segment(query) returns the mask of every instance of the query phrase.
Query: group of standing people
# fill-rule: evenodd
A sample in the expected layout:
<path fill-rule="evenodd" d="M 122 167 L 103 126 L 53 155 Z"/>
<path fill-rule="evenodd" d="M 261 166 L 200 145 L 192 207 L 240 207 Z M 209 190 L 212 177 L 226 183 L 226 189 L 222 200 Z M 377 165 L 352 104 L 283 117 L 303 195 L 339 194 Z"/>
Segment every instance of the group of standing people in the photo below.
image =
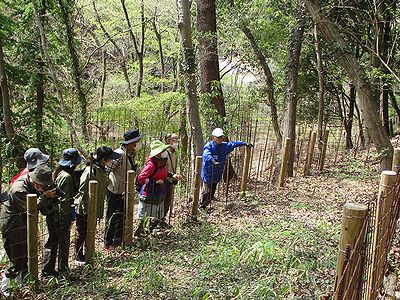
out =
<path fill-rule="evenodd" d="M 76 221 L 77 234 L 75 243 L 76 263 L 85 263 L 84 246 L 87 232 L 88 206 L 89 193 L 88 188 L 90 179 L 98 181 L 97 201 L 97 218 L 103 218 L 105 199 L 108 203 L 105 218 L 104 246 L 106 251 L 121 245 L 124 225 L 124 200 L 127 171 L 132 170 L 137 172 L 136 155 L 141 148 L 143 135 L 136 129 L 124 132 L 124 140 L 119 148 L 114 150 L 106 146 L 99 147 L 93 157 L 87 163 L 82 172 L 76 169 L 83 161 L 77 150 L 72 148 L 63 150 L 62 158 L 53 172 L 47 164 L 50 157 L 36 148 L 30 148 L 25 153 L 26 168 L 12 179 L 8 193 L 1 193 L 0 200 L 3 205 L 0 225 L 5 249 L 11 265 L 4 273 L 2 280 L 2 291 L 6 296 L 10 280 L 14 279 L 22 285 L 27 270 L 27 214 L 26 195 L 31 194 L 38 194 L 37 208 L 46 218 L 48 235 L 44 245 L 44 254 L 42 264 L 42 276 L 56 276 L 60 273 L 68 273 L 71 222 Z M 177 172 L 177 161 L 176 152 L 179 142 L 179 136 L 175 133 L 168 133 L 164 142 L 158 140 L 151 142 L 149 155 L 142 169 L 138 174 L 135 184 L 139 195 L 139 202 L 137 212 L 138 226 L 134 236 L 140 238 L 150 233 L 155 227 L 166 225 L 165 219 L 172 206 L 174 195 L 174 186 L 183 178 Z M 204 146 L 202 172 L 201 176 L 204 183 L 200 206 L 204 210 L 214 197 L 217 184 L 221 180 L 227 155 L 236 148 L 242 146 L 253 146 L 244 142 L 224 142 L 224 133 L 219 127 L 212 132 L 212 140 Z M 58 271 L 55 270 L 58 257 Z"/>

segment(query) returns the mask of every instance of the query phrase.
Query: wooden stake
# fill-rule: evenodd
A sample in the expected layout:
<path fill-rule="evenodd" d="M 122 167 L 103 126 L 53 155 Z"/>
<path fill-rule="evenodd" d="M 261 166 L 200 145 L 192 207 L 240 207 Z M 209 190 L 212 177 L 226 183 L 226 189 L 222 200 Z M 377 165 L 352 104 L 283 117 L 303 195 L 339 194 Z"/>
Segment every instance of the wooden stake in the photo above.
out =
<path fill-rule="evenodd" d="M 37 198 L 37 194 L 28 194 L 27 197 L 27 239 L 28 245 L 27 243 L 28 261 L 28 272 L 34 281 L 34 290 L 37 291 L 38 287 L 38 219 Z"/>
<path fill-rule="evenodd" d="M 136 172 L 132 170 L 127 171 L 127 175 L 125 199 L 124 198 L 125 204 L 124 229 L 124 238 L 123 243 L 124 247 L 128 247 L 132 245 L 133 223 L 134 206 L 135 194 L 135 182 L 134 184 Z"/>
<path fill-rule="evenodd" d="M 323 138 L 323 145 L 320 157 L 319 164 L 319 170 L 320 172 L 323 171 L 325 161 L 327 146 L 329 134 L 329 129 L 325 130 L 325 134 Z"/>
<path fill-rule="evenodd" d="M 396 188 L 395 188 L 397 176 L 396 172 L 390 171 L 383 171 L 381 174 L 381 179 L 375 219 L 374 232 L 372 239 L 372 252 L 367 287 L 367 293 L 368 297 L 365 299 L 377 299 L 381 288 L 387 260 L 387 256 L 389 249 L 390 236 L 389 234 L 390 222 L 395 212 L 391 210 L 396 192 Z"/>
<path fill-rule="evenodd" d="M 282 158 L 281 165 L 279 182 L 279 186 L 280 188 L 284 187 L 285 181 L 286 180 L 287 164 L 289 154 L 290 146 L 290 138 L 286 138 L 285 140 Z"/>
<path fill-rule="evenodd" d="M 242 198 L 245 196 L 247 188 L 249 172 L 251 154 L 252 150 L 251 147 L 246 146 L 245 149 L 245 153 L 244 164 L 241 181 L 240 190 L 240 197 Z"/>
<path fill-rule="evenodd" d="M 339 247 L 339 253 L 336 270 L 335 283 L 335 293 L 333 299 L 336 300 L 362 299 L 357 296 L 361 291 L 362 285 L 359 284 L 362 280 L 364 262 L 362 250 L 364 246 L 367 227 L 367 214 L 368 210 L 366 206 L 362 204 L 350 203 L 346 203 L 344 207 L 341 227 L 341 231 Z"/>
<path fill-rule="evenodd" d="M 200 195 L 201 177 L 202 157 L 203 156 L 196 156 L 195 165 L 195 171 L 193 181 L 193 199 L 191 211 L 191 216 L 195 218 L 198 214 L 199 199 Z"/>
<path fill-rule="evenodd" d="M 312 133 L 308 148 L 306 161 L 304 171 L 304 176 L 306 176 L 310 175 L 310 173 L 313 157 L 316 140 L 317 133 L 314 131 Z"/>
<path fill-rule="evenodd" d="M 400 162 L 400 148 L 395 148 L 394 150 L 392 166 L 392 171 L 397 172 L 399 168 Z"/>
<path fill-rule="evenodd" d="M 91 263 L 95 250 L 95 240 L 96 226 L 97 208 L 97 204 L 98 182 L 95 180 L 89 180 L 89 186 L 88 190 L 89 194 L 88 206 L 87 225 L 87 236 L 85 246 L 86 259 L 87 263 Z"/>

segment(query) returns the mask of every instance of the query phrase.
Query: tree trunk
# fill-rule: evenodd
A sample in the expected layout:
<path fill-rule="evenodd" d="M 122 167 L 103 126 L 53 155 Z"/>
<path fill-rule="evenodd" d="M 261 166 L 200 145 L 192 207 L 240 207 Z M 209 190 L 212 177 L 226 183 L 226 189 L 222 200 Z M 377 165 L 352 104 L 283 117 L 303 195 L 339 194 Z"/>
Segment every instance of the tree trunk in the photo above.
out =
<path fill-rule="evenodd" d="M 360 145 L 361 149 L 365 149 L 366 141 L 364 133 L 363 125 L 363 121 L 362 116 L 360 112 L 356 101 L 355 106 L 355 110 L 357 115 L 358 121 L 359 135 Z"/>
<path fill-rule="evenodd" d="M 139 65 L 138 75 L 136 88 L 136 92 L 135 96 L 140 98 L 143 79 L 144 69 L 143 59 L 144 53 L 145 26 L 144 9 L 144 4 L 143 0 L 141 0 L 141 7 L 140 12 L 141 18 L 141 38 L 139 46 L 135 36 L 133 32 L 132 27 L 128 13 L 125 4 L 125 0 L 121 0 L 121 4 L 124 12 L 125 19 L 127 23 L 130 36 L 132 40 Z"/>
<path fill-rule="evenodd" d="M 359 96 L 360 104 L 360 108 L 370 135 L 378 150 L 381 158 L 381 167 L 383 170 L 391 168 L 393 153 L 393 147 L 384 129 L 380 123 L 378 114 L 379 108 L 375 100 L 374 94 L 368 81 L 365 71 L 351 52 L 343 38 L 340 35 L 335 25 L 326 17 L 321 12 L 321 8 L 317 0 L 306 0 L 306 5 L 316 24 L 319 30 L 324 36 L 328 43 L 331 45 L 337 60 L 346 71 L 356 87 Z"/>
<path fill-rule="evenodd" d="M 322 151 L 323 135 L 323 130 L 324 108 L 324 73 L 321 56 L 320 44 L 317 27 L 315 24 L 314 26 L 315 49 L 316 55 L 316 61 L 318 77 L 319 81 L 318 100 L 318 111 L 317 134 L 317 144 L 319 151 Z"/>
<path fill-rule="evenodd" d="M 72 64 L 72 69 L 74 85 L 78 98 L 80 105 L 81 128 L 84 139 L 88 142 L 89 138 L 87 120 L 87 102 L 85 94 L 82 87 L 81 76 L 78 54 L 76 49 L 74 45 L 74 37 L 73 26 L 70 20 L 70 12 L 66 10 L 72 5 L 69 2 L 66 7 L 63 0 L 58 0 L 66 32 L 67 44 L 68 49 Z"/>
<path fill-rule="evenodd" d="M 292 34 L 289 42 L 288 53 L 288 59 L 286 67 L 286 76 L 285 99 L 286 106 L 285 113 L 283 135 L 284 138 L 290 137 L 290 146 L 287 167 L 287 176 L 292 177 L 293 175 L 295 158 L 296 132 L 296 117 L 298 97 L 298 75 L 300 56 L 301 48 L 303 39 L 305 19 L 305 8 L 303 0 L 299 0 L 297 5 L 294 24 L 292 30 Z"/>
<path fill-rule="evenodd" d="M 102 23 L 102 21 L 96 7 L 95 2 L 94 0 L 92 2 L 92 3 L 94 10 L 96 19 L 102 31 L 106 37 L 113 45 L 116 50 L 121 57 L 120 60 L 120 65 L 123 72 L 127 90 L 129 96 L 131 99 L 132 95 L 131 86 L 126 66 L 126 59 L 124 54 L 122 50 L 115 41 L 110 35 L 107 31 Z"/>
<path fill-rule="evenodd" d="M 15 138 L 16 138 L 13 124 L 12 119 L 12 112 L 10 102 L 9 92 L 9 88 L 6 74 L 4 56 L 3 51 L 3 47 L 1 35 L 0 36 L 0 80 L 1 94 L 3 110 L 4 123 L 6 135 L 8 139 L 12 144 L 16 144 Z"/>
<path fill-rule="evenodd" d="M 188 150 L 188 146 L 189 140 L 186 128 L 187 126 L 186 117 L 187 119 L 186 108 L 185 110 L 184 108 L 180 114 L 180 121 L 179 134 L 181 142 L 181 156 L 180 161 L 184 162 L 188 160 L 189 155 Z"/>
<path fill-rule="evenodd" d="M 89 156 L 87 152 L 80 144 L 78 137 L 74 128 L 73 122 L 68 111 L 67 111 L 63 95 L 61 91 L 60 83 L 57 78 L 54 66 L 51 60 L 47 50 L 47 42 L 43 27 L 37 6 L 36 0 L 32 0 L 33 7 L 35 16 L 36 24 L 39 30 L 40 36 L 42 55 L 44 56 L 44 60 L 47 64 L 50 70 L 50 74 L 53 80 L 54 85 L 56 90 L 57 96 L 60 102 L 61 113 L 66 121 L 69 128 L 70 133 L 73 144 L 85 158 L 88 158 Z"/>
<path fill-rule="evenodd" d="M 390 136 L 389 119 L 389 89 L 387 84 L 383 84 L 382 89 L 382 98 L 381 102 L 382 114 L 382 124 L 388 136 Z"/>
<path fill-rule="evenodd" d="M 159 51 L 160 65 L 160 70 L 161 88 L 161 92 L 164 92 L 164 82 L 165 66 L 163 52 L 162 42 L 162 38 L 161 34 L 157 28 L 155 20 L 155 18 L 152 23 L 153 23 L 153 27 L 157 42 Z"/>
<path fill-rule="evenodd" d="M 215 123 L 210 125 L 222 126 L 226 115 L 225 106 L 220 78 L 217 43 L 216 18 L 216 11 L 215 0 L 197 0 L 197 17 L 199 66 L 200 72 L 200 91 L 209 98 L 211 103 L 215 108 L 220 118 Z"/>
<path fill-rule="evenodd" d="M 178 0 L 177 4 L 178 6 L 178 16 L 179 14 L 178 26 L 180 33 L 183 55 L 183 62 L 184 66 L 183 69 L 185 85 L 186 99 L 186 110 L 193 139 L 193 147 L 195 156 L 202 154 L 203 143 L 204 144 L 197 98 L 197 90 L 195 68 L 195 56 L 192 41 L 191 28 L 190 5 L 189 0 Z"/>
<path fill-rule="evenodd" d="M 345 119 L 344 126 L 346 134 L 346 144 L 345 148 L 348 149 L 352 149 L 354 145 L 353 146 L 352 137 L 352 131 L 354 116 L 354 112 L 356 100 L 356 90 L 354 84 L 350 83 L 349 86 L 350 91 L 349 94 L 349 109 L 347 117 Z"/>
<path fill-rule="evenodd" d="M 106 57 L 107 53 L 106 50 L 102 49 L 102 71 L 101 84 L 100 103 L 100 107 L 103 107 L 104 103 L 105 87 L 105 85 L 107 77 L 107 62 Z"/>
<path fill-rule="evenodd" d="M 37 147 L 42 150 L 44 150 L 44 146 L 43 123 L 43 112 L 45 95 L 44 92 L 44 62 L 41 60 L 39 60 L 38 65 L 38 71 L 36 75 L 36 120 L 35 118 L 36 139 Z"/>
<path fill-rule="evenodd" d="M 240 27 L 242 31 L 248 39 L 252 47 L 253 51 L 257 58 L 263 70 L 264 75 L 266 79 L 268 99 L 271 112 L 271 118 L 273 127 L 277 142 L 280 148 L 282 145 L 282 134 L 279 125 L 276 102 L 275 98 L 274 89 L 274 81 L 272 73 L 268 65 L 266 58 L 259 47 L 257 42 L 254 36 L 249 28 L 245 24 L 241 24 Z"/>
<path fill-rule="evenodd" d="M 389 92 L 390 97 L 392 106 L 396 113 L 397 119 L 397 127 L 399 127 L 400 121 L 400 109 L 397 103 L 397 102 L 396 98 L 392 89 L 390 89 Z"/>

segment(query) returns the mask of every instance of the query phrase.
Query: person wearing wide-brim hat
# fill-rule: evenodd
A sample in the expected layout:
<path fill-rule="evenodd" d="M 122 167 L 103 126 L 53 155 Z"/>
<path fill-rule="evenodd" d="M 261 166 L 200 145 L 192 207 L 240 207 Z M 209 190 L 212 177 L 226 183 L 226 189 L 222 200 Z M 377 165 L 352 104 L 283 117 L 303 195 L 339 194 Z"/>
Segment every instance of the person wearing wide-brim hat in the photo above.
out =
<path fill-rule="evenodd" d="M 113 161 L 119 159 L 122 155 L 105 146 L 101 146 L 96 150 L 96 154 L 92 163 L 93 164 L 88 164 L 80 177 L 80 181 L 77 195 L 74 198 L 75 204 L 78 206 L 76 220 L 77 233 L 75 245 L 76 255 L 76 263 L 81 264 L 86 263 L 86 258 L 84 254 L 84 244 L 86 240 L 87 232 L 88 205 L 89 195 L 89 180 L 95 180 L 98 182 L 97 187 L 97 199 L 96 203 L 97 207 L 96 209 L 97 213 L 96 218 L 99 219 L 103 218 L 104 210 L 104 200 L 105 200 L 108 182 L 108 175 L 105 168 L 112 165 Z"/>
<path fill-rule="evenodd" d="M 150 232 L 159 222 L 164 216 L 164 199 L 166 192 L 166 186 L 165 182 L 168 176 L 167 158 L 169 157 L 166 150 L 170 147 L 157 139 L 150 144 L 151 151 L 149 156 L 143 169 L 138 176 L 137 181 L 141 188 L 139 194 L 139 201 L 137 214 L 137 218 L 140 220 L 138 229 L 135 234 L 137 236 L 143 236 L 146 232 L 143 220 L 146 216 L 152 218 L 150 226 Z"/>
<path fill-rule="evenodd" d="M 116 247 L 122 244 L 123 231 L 124 225 L 123 226 L 124 219 L 123 215 L 124 209 L 124 197 L 126 185 L 125 184 L 127 171 L 132 170 L 137 171 L 137 167 L 135 160 L 136 155 L 141 148 L 141 140 L 144 135 L 140 133 L 138 129 L 132 129 L 125 132 L 123 136 L 125 140 L 121 143 L 121 147 L 114 151 L 122 155 L 121 157 L 113 162 L 110 167 L 105 168 L 109 175 L 109 183 L 107 189 L 107 207 L 105 224 L 106 224 L 104 237 L 105 249 L 108 250 L 112 247 Z"/>
<path fill-rule="evenodd" d="M 10 186 L 14 185 L 13 184 L 18 178 L 31 172 L 38 166 L 47 163 L 49 159 L 49 155 L 44 154 L 40 149 L 36 148 L 28 148 L 24 154 L 24 159 L 26 162 L 26 167 L 19 173 L 13 177 L 11 181 Z"/>
<path fill-rule="evenodd" d="M 8 195 L 8 201 L 5 201 L 0 220 L 4 247 L 9 258 L 11 267 L 7 270 L 3 279 L 4 286 L 2 286 L 2 290 L 7 293 L 9 279 L 16 279 L 21 283 L 27 273 L 27 217 L 26 208 L 27 210 L 26 197 L 29 194 L 38 194 L 38 209 L 44 214 L 50 213 L 53 209 L 55 203 L 57 202 L 56 189 L 52 187 L 54 183 L 51 170 L 48 166 L 42 164 L 35 168 L 35 170 L 18 178 L 10 188 Z"/>
<path fill-rule="evenodd" d="M 53 174 L 53 178 L 56 183 L 58 188 L 63 192 L 52 213 L 46 216 L 46 220 L 48 231 L 48 236 L 44 246 L 44 251 L 42 267 L 42 273 L 44 276 L 53 275 L 58 275 L 59 272 L 64 273 L 68 272 L 69 268 L 68 263 L 69 258 L 70 236 L 70 228 L 72 220 L 73 198 L 77 193 L 75 173 L 75 169 L 83 160 L 76 149 L 70 148 L 64 150 L 60 161 Z M 58 253 L 58 273 L 55 268 Z"/>

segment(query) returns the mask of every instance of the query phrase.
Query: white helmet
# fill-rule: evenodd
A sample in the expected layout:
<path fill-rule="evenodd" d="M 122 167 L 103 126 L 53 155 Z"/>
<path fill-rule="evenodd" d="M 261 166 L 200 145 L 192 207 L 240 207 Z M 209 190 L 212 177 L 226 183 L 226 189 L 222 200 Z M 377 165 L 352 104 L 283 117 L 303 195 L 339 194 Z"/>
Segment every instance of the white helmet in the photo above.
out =
<path fill-rule="evenodd" d="M 220 137 L 224 136 L 224 132 L 223 131 L 221 128 L 215 128 L 212 132 L 212 136 L 217 137 L 217 138 Z"/>

